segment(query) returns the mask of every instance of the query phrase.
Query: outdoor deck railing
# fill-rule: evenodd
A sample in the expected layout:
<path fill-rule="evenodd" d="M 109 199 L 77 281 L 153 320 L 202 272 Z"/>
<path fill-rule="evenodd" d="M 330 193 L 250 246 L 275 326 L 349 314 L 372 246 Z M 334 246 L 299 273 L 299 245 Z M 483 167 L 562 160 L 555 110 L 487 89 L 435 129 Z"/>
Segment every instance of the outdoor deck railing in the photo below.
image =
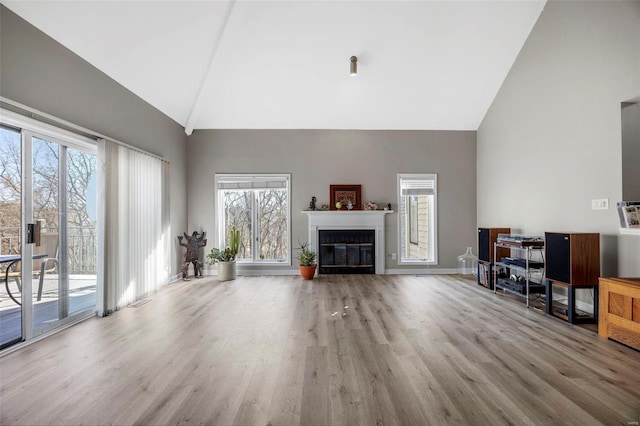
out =
<path fill-rule="evenodd" d="M 69 269 L 69 274 L 96 274 L 96 268 L 97 246 L 96 231 L 94 227 L 78 227 L 74 228 L 68 228 L 68 247 Z M 0 228 L 0 255 L 6 255 L 19 253 L 21 248 L 20 241 L 19 228 Z M 41 232 L 58 232 L 57 228 L 43 228 Z"/>

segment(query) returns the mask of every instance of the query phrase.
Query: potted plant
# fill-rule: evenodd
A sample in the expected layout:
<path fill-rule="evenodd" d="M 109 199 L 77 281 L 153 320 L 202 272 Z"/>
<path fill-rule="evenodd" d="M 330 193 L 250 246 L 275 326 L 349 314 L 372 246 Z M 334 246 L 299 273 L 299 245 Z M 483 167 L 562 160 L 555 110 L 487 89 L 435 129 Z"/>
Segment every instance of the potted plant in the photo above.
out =
<path fill-rule="evenodd" d="M 299 269 L 303 279 L 308 280 L 312 280 L 315 274 L 317 265 L 316 262 L 316 252 L 309 250 L 309 244 L 310 243 L 306 242 L 299 245 L 298 249 L 299 253 L 297 257 L 299 264 Z"/>
<path fill-rule="evenodd" d="M 229 245 L 223 250 L 216 248 L 212 248 L 210 252 L 206 257 L 206 263 L 210 265 L 217 263 L 218 265 L 218 281 L 224 281 L 236 279 L 236 257 L 238 252 L 240 239 L 240 231 L 234 226 L 232 226 L 229 231 Z"/>

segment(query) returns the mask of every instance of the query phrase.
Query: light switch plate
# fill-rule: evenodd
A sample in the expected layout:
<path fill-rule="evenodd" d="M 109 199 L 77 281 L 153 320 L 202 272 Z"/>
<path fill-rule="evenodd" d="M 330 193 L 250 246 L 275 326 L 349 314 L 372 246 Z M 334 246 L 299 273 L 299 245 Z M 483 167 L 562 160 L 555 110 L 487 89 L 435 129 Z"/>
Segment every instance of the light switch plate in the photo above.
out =
<path fill-rule="evenodd" d="M 607 199 L 593 199 L 592 202 L 592 209 L 595 210 L 599 210 L 601 209 L 605 210 L 609 208 L 609 200 Z"/>

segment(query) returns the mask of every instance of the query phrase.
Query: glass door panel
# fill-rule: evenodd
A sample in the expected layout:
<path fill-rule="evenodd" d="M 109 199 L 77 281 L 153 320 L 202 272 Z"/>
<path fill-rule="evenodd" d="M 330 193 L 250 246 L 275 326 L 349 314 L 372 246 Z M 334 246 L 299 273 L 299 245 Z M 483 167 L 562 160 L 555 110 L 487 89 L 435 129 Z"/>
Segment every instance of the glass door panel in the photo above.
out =
<path fill-rule="evenodd" d="M 0 349 L 22 340 L 22 311 L 20 302 L 21 298 L 21 279 L 20 275 L 21 265 L 20 259 L 21 253 L 21 232 L 22 160 L 21 135 L 20 131 L 8 127 L 0 126 L 0 290 Z"/>
<path fill-rule="evenodd" d="M 67 251 L 69 282 L 69 314 L 96 307 L 96 258 L 97 244 L 96 213 L 96 199 L 97 159 L 95 155 L 67 148 Z"/>
<path fill-rule="evenodd" d="M 32 289 L 33 311 L 33 331 L 45 328 L 56 321 L 67 316 L 68 281 L 62 275 L 63 270 L 62 265 L 59 261 L 60 233 L 60 187 L 61 183 L 59 170 L 62 147 L 56 143 L 32 136 L 32 181 L 33 223 L 39 225 L 40 229 L 39 239 L 36 231 L 33 249 L 33 260 L 29 263 L 33 272 Z"/>

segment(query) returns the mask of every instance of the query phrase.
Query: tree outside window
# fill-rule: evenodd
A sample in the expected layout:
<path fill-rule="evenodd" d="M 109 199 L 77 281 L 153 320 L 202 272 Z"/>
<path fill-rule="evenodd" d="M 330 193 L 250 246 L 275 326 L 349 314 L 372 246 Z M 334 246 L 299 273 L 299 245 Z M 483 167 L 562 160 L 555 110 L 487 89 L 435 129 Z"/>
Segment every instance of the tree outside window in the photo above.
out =
<path fill-rule="evenodd" d="M 219 231 L 220 247 L 224 247 L 228 241 L 228 230 L 235 225 L 240 231 L 240 245 L 237 260 L 241 262 L 260 263 L 286 263 L 290 262 L 289 235 L 290 212 L 289 199 L 289 175 L 224 175 L 220 174 L 215 176 L 218 195 L 217 221 Z"/>

